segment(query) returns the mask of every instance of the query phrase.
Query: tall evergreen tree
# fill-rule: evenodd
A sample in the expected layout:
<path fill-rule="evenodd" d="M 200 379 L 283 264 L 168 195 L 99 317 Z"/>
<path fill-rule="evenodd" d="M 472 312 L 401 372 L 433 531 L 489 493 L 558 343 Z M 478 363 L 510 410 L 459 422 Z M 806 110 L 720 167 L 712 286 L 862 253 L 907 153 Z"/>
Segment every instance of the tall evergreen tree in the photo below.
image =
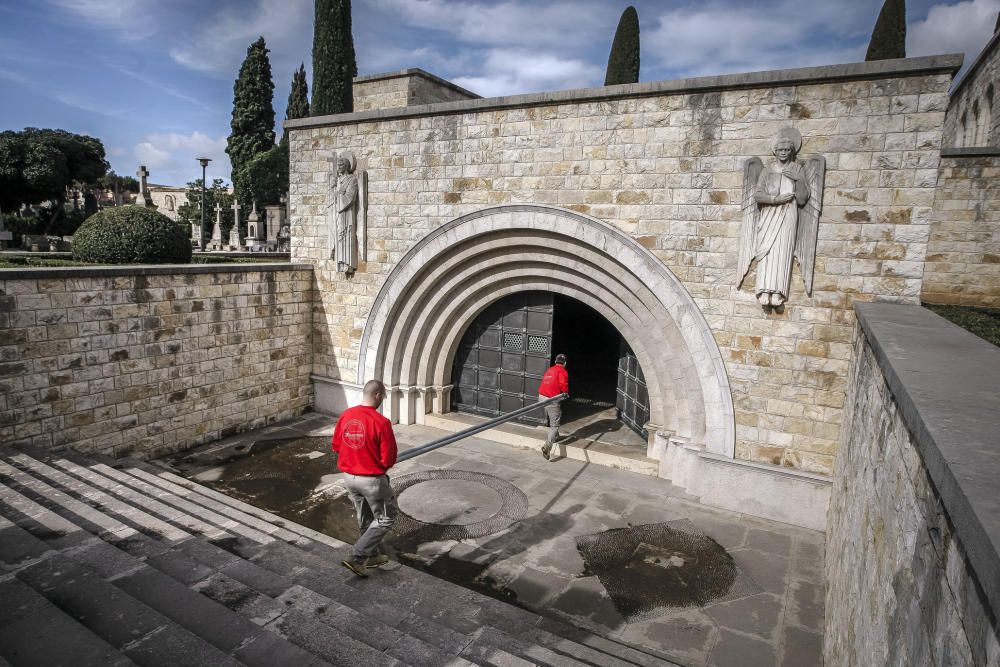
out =
<path fill-rule="evenodd" d="M 306 75 L 303 62 L 298 70 L 294 72 L 285 115 L 285 120 L 309 117 L 309 112 L 308 85 L 307 86 Z M 282 134 L 281 145 L 286 145 L 288 141 L 288 136 L 287 131 Z"/>
<path fill-rule="evenodd" d="M 353 112 L 353 78 L 358 75 L 351 26 L 351 0 L 315 0 L 315 12 L 313 52 L 313 91 L 311 114 L 315 116 Z"/>
<path fill-rule="evenodd" d="M 234 101 L 231 124 L 231 130 L 226 151 L 230 158 L 233 183 L 237 198 L 244 205 L 250 205 L 242 175 L 244 167 L 256 156 L 273 148 L 275 144 L 273 97 L 274 88 L 270 64 L 264 38 L 260 38 L 250 46 L 234 86 Z"/>
<path fill-rule="evenodd" d="M 639 81 L 640 55 L 639 24 L 636 9 L 632 6 L 628 6 L 623 12 L 617 27 L 609 57 L 606 74 L 605 85 L 612 85 L 634 83 Z"/>
<path fill-rule="evenodd" d="M 865 60 L 870 61 L 899 58 L 905 58 L 906 24 L 905 0 L 885 0 L 875 25 L 867 52 Z"/>

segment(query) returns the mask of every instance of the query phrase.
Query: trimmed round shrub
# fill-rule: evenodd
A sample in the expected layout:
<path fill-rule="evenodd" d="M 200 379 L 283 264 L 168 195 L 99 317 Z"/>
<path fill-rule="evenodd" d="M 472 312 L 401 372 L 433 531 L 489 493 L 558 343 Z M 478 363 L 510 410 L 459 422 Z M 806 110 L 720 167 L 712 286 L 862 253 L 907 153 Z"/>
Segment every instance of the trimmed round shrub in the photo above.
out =
<path fill-rule="evenodd" d="M 189 263 L 193 254 L 189 235 L 175 222 L 166 216 L 153 210 L 137 206 L 127 205 L 102 210 L 89 218 L 79 227 L 73 238 L 73 259 L 86 262 L 109 264 L 149 263 Z"/>

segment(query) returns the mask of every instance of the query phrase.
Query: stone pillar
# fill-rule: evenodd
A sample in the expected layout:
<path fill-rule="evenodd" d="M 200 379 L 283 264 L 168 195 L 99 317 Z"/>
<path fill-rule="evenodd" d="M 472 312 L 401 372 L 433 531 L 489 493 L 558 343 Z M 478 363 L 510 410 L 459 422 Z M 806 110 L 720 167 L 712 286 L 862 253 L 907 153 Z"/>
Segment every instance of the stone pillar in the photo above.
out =
<path fill-rule="evenodd" d="M 221 204 L 217 202 L 215 207 L 216 215 L 216 219 L 213 228 L 212 236 L 208 247 L 213 250 L 221 250 L 223 245 L 221 225 L 221 213 L 222 209 Z"/>
<path fill-rule="evenodd" d="M 241 243 L 239 234 L 240 220 L 240 207 L 239 202 L 234 200 L 232 207 L 234 214 L 234 223 L 230 233 L 229 246 L 229 250 L 239 250 Z"/>
<path fill-rule="evenodd" d="M 256 202 L 253 202 L 252 209 L 247 219 L 248 225 L 248 231 L 246 241 L 247 248 L 251 250 L 254 246 L 258 246 L 262 243 L 263 237 L 261 227 L 261 220 L 256 208 Z"/>

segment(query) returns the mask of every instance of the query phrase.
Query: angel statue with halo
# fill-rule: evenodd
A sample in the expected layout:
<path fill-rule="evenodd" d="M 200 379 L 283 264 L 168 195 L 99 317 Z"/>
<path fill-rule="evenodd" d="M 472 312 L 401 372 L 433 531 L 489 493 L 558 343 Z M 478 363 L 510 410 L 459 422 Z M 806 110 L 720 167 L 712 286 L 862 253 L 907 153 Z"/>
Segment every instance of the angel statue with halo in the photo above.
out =
<path fill-rule="evenodd" d="M 757 262 L 755 294 L 762 307 L 782 307 L 789 297 L 793 258 L 798 261 L 807 293 L 811 296 L 816 249 L 818 226 L 821 211 L 825 174 L 825 157 L 811 155 L 801 163 L 796 160 L 802 141 L 800 132 L 790 126 L 778 130 L 773 145 L 775 160 L 766 165 L 757 157 L 749 158 L 744 165 L 742 218 L 739 245 L 737 288 L 741 286 L 753 261 Z"/>
<path fill-rule="evenodd" d="M 358 269 L 359 253 L 362 261 L 366 261 L 367 241 L 367 173 L 362 170 L 356 172 L 356 158 L 352 152 L 347 151 L 330 159 L 336 164 L 336 169 L 331 175 L 330 188 L 327 201 L 328 231 L 332 259 L 337 262 L 337 271 L 346 275 L 351 275 Z"/>

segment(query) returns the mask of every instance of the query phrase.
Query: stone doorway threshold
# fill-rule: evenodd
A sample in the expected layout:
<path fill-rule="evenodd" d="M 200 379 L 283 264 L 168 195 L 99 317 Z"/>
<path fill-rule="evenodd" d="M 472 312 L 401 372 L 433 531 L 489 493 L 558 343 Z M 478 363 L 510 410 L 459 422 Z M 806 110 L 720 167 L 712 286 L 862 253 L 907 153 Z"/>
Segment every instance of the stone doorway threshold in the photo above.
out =
<path fill-rule="evenodd" d="M 659 462 L 645 456 L 646 446 L 641 437 L 630 430 L 614 417 L 614 409 L 610 408 L 563 424 L 560 428 L 562 438 L 554 449 L 560 457 L 652 476 L 658 476 Z M 540 452 L 545 441 L 547 428 L 539 426 L 531 426 L 514 422 L 510 422 L 478 434 L 476 438 L 524 449 L 531 449 Z M 454 433 L 484 423 L 488 418 L 462 413 L 453 412 L 445 414 L 429 414 L 424 416 L 424 425 Z"/>

